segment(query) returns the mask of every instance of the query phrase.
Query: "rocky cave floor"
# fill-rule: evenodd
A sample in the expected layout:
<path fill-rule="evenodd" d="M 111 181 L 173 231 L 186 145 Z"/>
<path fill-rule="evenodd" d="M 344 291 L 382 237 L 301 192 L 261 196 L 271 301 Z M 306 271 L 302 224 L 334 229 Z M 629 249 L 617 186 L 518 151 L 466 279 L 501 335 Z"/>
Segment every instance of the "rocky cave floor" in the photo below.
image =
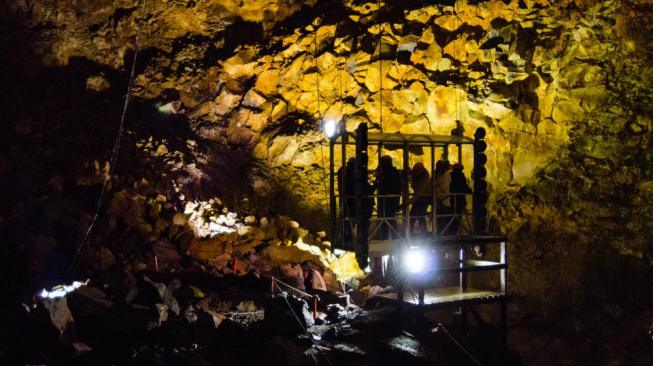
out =
<path fill-rule="evenodd" d="M 598 365 L 619 353 L 627 340 L 615 339 L 609 344 L 582 339 L 567 339 L 550 334 L 551 325 L 542 330 L 530 325 L 511 324 L 508 347 L 504 354 L 498 329 L 488 323 L 462 326 L 454 312 L 442 310 L 420 314 L 409 310 L 400 311 L 358 290 L 351 290 L 349 306 L 343 301 L 320 301 L 315 319 L 309 301 L 283 291 L 273 291 L 272 276 L 283 276 L 278 270 L 263 277 L 254 273 L 217 277 L 184 270 L 175 274 L 146 271 L 131 273 L 114 265 L 63 298 L 47 299 L 35 294 L 32 302 L 26 301 L 21 312 L 6 318 L 0 360 L 7 365 L 263 365 L 575 365 L 579 364 Z M 646 365 L 646 355 L 635 353 L 611 364 Z"/>
<path fill-rule="evenodd" d="M 520 357 L 513 351 L 508 351 L 508 358 L 502 358 L 500 337 L 492 326 L 478 326 L 465 329 L 453 326 L 440 326 L 434 319 L 407 311 L 399 312 L 394 308 L 369 300 L 365 306 L 320 303 L 315 321 L 306 301 L 284 292 L 271 295 L 271 278 L 251 275 L 210 278 L 205 276 L 150 273 L 131 274 L 123 270 L 112 269 L 105 272 L 102 277 L 61 298 L 47 299 L 36 297 L 33 304 L 25 304 L 23 313 L 13 320 L 16 326 L 12 335 L 10 348 L 1 351 L 6 364 L 127 365 L 220 365 L 224 364 L 315 365 L 367 365 L 390 364 L 430 365 L 521 364 Z"/>

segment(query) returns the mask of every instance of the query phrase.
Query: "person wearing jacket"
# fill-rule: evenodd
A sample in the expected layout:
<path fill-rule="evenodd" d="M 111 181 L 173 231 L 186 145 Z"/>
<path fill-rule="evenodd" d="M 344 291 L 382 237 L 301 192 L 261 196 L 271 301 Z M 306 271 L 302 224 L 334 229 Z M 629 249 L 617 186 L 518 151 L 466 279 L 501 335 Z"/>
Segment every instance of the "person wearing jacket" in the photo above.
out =
<path fill-rule="evenodd" d="M 401 173 L 393 166 L 391 157 L 387 155 L 380 158 L 378 170 L 376 172 L 376 178 L 374 186 L 378 191 L 377 203 L 378 211 L 378 215 L 388 221 L 388 223 L 383 223 L 379 230 L 382 239 L 390 239 L 393 232 L 397 232 L 396 225 L 395 215 L 399 208 L 400 202 L 400 197 L 402 190 L 402 180 Z M 392 197 L 384 197 L 386 196 L 394 196 Z"/>
<path fill-rule="evenodd" d="M 457 234 L 465 213 L 467 204 L 466 195 L 471 194 L 472 190 L 467 183 L 467 180 L 463 172 L 464 167 L 460 164 L 455 164 L 452 170 L 451 175 L 450 192 L 455 195 L 453 198 L 453 211 L 455 216 L 450 226 L 450 230 L 446 230 L 449 234 L 453 235 Z"/>
<path fill-rule="evenodd" d="M 417 162 L 413 167 L 411 171 L 411 186 L 413 191 L 413 195 L 409 201 L 412 205 L 410 211 L 410 221 L 411 229 L 415 229 L 418 232 L 424 233 L 427 231 L 425 215 L 428 207 L 432 202 L 432 190 L 431 181 L 429 173 L 421 162 Z M 417 224 L 417 228 L 415 228 L 415 224 Z"/>

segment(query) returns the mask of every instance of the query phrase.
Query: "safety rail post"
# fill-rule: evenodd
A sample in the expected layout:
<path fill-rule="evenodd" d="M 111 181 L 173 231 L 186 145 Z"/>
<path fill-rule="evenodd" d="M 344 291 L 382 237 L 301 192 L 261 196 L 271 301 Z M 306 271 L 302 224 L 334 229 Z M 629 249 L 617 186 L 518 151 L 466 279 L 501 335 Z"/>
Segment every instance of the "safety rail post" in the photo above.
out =
<path fill-rule="evenodd" d="M 473 221 L 473 234 L 477 235 L 486 233 L 488 228 L 487 211 L 486 204 L 488 199 L 487 184 L 485 179 L 487 172 L 485 166 L 487 159 L 485 152 L 487 144 L 484 140 L 486 132 L 482 127 L 476 130 L 474 137 L 474 142 L 473 146 L 474 152 L 473 175 L 473 183 L 474 187 L 472 199 Z"/>
<path fill-rule="evenodd" d="M 331 244 L 333 248 L 337 248 L 336 239 L 336 224 L 337 220 L 336 201 L 334 178 L 334 150 L 335 140 L 338 135 L 337 133 L 329 139 L 329 193 L 330 197 L 329 204 L 329 236 Z"/>
<path fill-rule="evenodd" d="M 338 229 L 337 229 L 341 236 L 342 244 L 342 249 L 347 250 L 351 249 L 345 239 L 346 226 L 351 225 L 349 216 L 351 213 L 347 212 L 347 201 L 349 192 L 347 192 L 345 181 L 347 181 L 346 156 L 346 147 L 348 143 L 348 133 L 346 130 L 345 120 L 343 120 L 341 131 L 341 181 L 337 183 L 341 185 L 340 208 L 341 218 L 339 221 L 340 224 Z"/>
<path fill-rule="evenodd" d="M 409 195 L 409 188 L 410 180 L 409 176 L 410 172 L 409 167 L 409 163 L 408 144 L 404 142 L 403 149 L 403 169 L 404 173 L 403 176 L 405 180 L 403 188 L 403 203 L 402 201 L 404 222 L 405 238 L 410 240 L 411 224 L 408 207 Z"/>
<path fill-rule="evenodd" d="M 460 244 L 459 249 L 459 266 L 460 270 L 459 277 L 459 281 L 460 293 L 462 294 L 467 291 L 467 273 L 465 267 L 466 256 L 465 249 L 465 245 Z M 467 317 L 465 305 L 461 304 L 460 311 L 461 321 L 464 326 L 467 322 Z"/>
<path fill-rule="evenodd" d="M 368 194 L 367 190 L 368 182 L 367 170 L 368 164 L 368 156 L 367 152 L 368 144 L 367 135 L 368 131 L 366 123 L 360 123 L 356 130 L 356 152 L 355 175 L 356 214 L 356 245 L 355 250 L 358 263 L 362 268 L 366 268 L 368 264 L 368 256 L 369 252 L 368 243 L 368 231 L 369 219 L 367 211 L 367 206 Z"/>
<path fill-rule="evenodd" d="M 432 203 L 432 207 L 431 211 L 432 213 L 431 217 L 432 221 L 431 225 L 432 227 L 432 234 L 431 236 L 433 241 L 435 241 L 437 237 L 438 233 L 437 222 L 437 199 L 435 191 L 435 146 L 433 142 L 431 142 L 430 145 L 431 170 L 431 183 Z"/>
<path fill-rule="evenodd" d="M 503 266 L 500 271 L 500 288 L 502 293 L 507 293 L 507 268 L 506 245 L 506 241 L 500 241 L 500 251 L 499 255 L 500 255 L 499 261 Z"/>

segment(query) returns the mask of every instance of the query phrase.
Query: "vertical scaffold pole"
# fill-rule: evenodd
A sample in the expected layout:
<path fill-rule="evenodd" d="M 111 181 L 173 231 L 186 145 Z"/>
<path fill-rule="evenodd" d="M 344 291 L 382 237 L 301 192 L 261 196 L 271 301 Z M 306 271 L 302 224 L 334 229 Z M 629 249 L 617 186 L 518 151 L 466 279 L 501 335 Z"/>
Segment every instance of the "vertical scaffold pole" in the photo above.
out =
<path fill-rule="evenodd" d="M 372 192 L 368 192 L 368 154 L 367 152 L 368 144 L 367 133 L 368 131 L 366 123 L 360 123 L 356 130 L 356 158 L 355 171 L 356 217 L 356 257 L 361 268 L 366 268 L 369 254 L 368 242 L 369 208 L 369 199 L 368 195 Z"/>
<path fill-rule="evenodd" d="M 409 154 L 408 145 L 406 142 L 403 147 L 403 174 L 405 182 L 404 181 L 402 196 L 403 194 L 402 200 L 404 223 L 405 237 L 407 240 L 410 239 L 411 223 L 409 215 L 408 203 L 409 199 L 410 172 L 409 163 Z"/>
<path fill-rule="evenodd" d="M 431 171 L 431 176 L 432 208 L 432 217 L 431 215 L 432 221 L 432 240 L 435 241 L 438 234 L 437 221 L 437 198 L 435 192 L 435 146 L 433 142 L 431 142 L 430 147 Z"/>
<path fill-rule="evenodd" d="M 352 194 L 348 191 L 345 182 L 347 182 L 347 165 L 346 149 L 348 142 L 348 133 L 346 129 L 346 119 L 341 124 L 340 130 L 341 140 L 341 175 L 340 180 L 338 183 L 341 187 L 340 208 L 341 218 L 338 222 L 340 223 L 338 229 L 337 229 L 341 236 L 342 244 L 342 248 L 345 250 L 351 250 L 350 243 L 347 242 L 345 233 L 348 225 L 352 226 L 351 219 L 351 213 L 347 211 L 349 208 L 347 199 L 351 199 L 347 196 Z"/>
<path fill-rule="evenodd" d="M 334 160 L 335 140 L 337 137 L 337 133 L 335 136 L 329 139 L 329 196 L 330 194 L 329 203 L 329 217 L 330 223 L 329 229 L 330 237 L 330 241 L 333 248 L 337 248 L 338 247 L 336 243 L 337 239 L 337 219 L 335 187 L 334 170 Z M 342 200 L 342 197 L 339 198 Z"/>

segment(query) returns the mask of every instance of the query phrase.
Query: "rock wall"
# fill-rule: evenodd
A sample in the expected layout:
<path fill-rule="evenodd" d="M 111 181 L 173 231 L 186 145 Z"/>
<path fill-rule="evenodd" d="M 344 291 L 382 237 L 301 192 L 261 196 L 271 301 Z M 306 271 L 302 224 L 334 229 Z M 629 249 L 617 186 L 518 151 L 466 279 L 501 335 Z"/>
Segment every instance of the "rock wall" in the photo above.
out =
<path fill-rule="evenodd" d="M 90 1 L 14 1 L 4 10 L 30 47 L 15 46 L 9 61 L 27 74 L 84 63 L 82 92 L 118 102 L 125 86 L 137 35 L 141 43 L 134 93 L 139 103 L 182 121 L 160 124 L 161 115 L 133 115 L 127 128 L 135 136 L 170 134 L 158 156 L 183 152 L 179 161 L 168 160 L 160 169 L 170 169 L 175 164 L 188 175 L 176 181 L 178 192 L 196 192 L 209 189 L 200 183 L 213 180 L 211 188 L 248 197 L 254 207 L 292 215 L 314 230 L 323 225 L 326 209 L 324 179 L 328 150 L 320 127 L 321 121 L 347 116 L 348 130 L 360 123 L 385 132 L 448 134 L 459 119 L 469 136 L 477 126 L 488 129 L 489 180 L 492 194 L 493 226 L 511 236 L 511 283 L 518 305 L 552 319 L 565 310 L 580 314 L 586 323 L 595 323 L 597 317 L 617 320 L 632 308 L 642 308 L 652 301 L 645 289 L 653 262 L 650 200 L 653 196 L 651 133 L 652 66 L 651 5 L 649 1 L 562 1 L 534 0 L 448 1 L 433 5 L 423 2 L 299 1 L 238 2 L 205 0 L 121 1 L 100 4 Z M 13 113 L 16 134 L 26 128 L 22 121 L 45 119 L 29 113 Z M 606 303 L 591 316 L 583 314 L 587 304 Z M 107 154 L 93 150 L 84 160 L 106 160 Z M 429 158 L 424 154 L 412 156 L 413 162 Z M 93 173 L 78 167 L 80 175 Z M 142 152 L 146 143 L 133 148 Z"/>

